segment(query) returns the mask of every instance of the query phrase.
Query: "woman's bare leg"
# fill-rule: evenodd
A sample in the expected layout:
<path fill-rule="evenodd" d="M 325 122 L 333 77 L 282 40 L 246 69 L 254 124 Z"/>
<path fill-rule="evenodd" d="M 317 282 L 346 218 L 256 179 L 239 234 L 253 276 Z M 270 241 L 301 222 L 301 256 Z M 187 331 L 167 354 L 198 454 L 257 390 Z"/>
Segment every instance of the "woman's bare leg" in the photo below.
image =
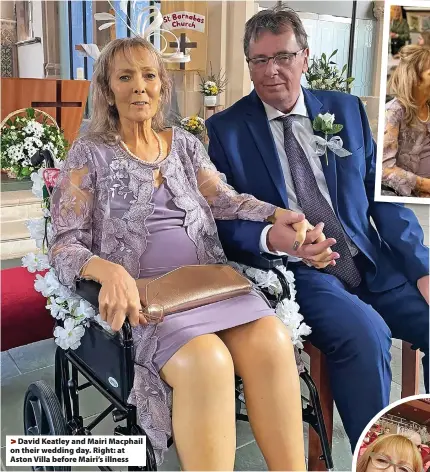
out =
<path fill-rule="evenodd" d="M 288 331 L 280 320 L 273 315 L 256 321 L 217 333 L 227 346 L 232 356 L 236 373 L 242 377 L 247 410 L 254 435 L 266 461 L 269 470 L 297 471 L 306 470 L 304 446 L 300 384 L 291 340 Z"/>
<path fill-rule="evenodd" d="M 213 334 L 197 336 L 178 350 L 160 371 L 161 376 L 173 389 L 173 407 L 172 418 L 174 439 L 182 470 L 215 470 L 232 471 L 234 466 L 236 443 L 235 421 L 234 368 L 230 353 L 219 337 Z"/>

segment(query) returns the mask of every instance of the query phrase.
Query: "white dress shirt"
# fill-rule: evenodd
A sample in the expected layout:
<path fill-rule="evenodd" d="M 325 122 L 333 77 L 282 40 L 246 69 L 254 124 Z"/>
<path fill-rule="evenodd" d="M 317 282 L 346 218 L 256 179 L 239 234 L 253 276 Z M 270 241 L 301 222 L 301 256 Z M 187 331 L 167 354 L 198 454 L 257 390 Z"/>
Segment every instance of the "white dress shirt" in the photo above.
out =
<path fill-rule="evenodd" d="M 308 159 L 313 172 L 315 176 L 318 187 L 323 196 L 333 209 L 333 207 L 322 166 L 321 160 L 309 144 L 313 135 L 312 123 L 308 116 L 302 89 L 301 88 L 299 97 L 294 107 L 291 112 L 286 114 L 263 102 L 280 161 L 285 181 L 288 199 L 289 209 L 299 213 L 304 213 L 298 204 L 288 159 L 284 147 L 284 136 L 283 123 L 276 118 L 292 115 L 296 115 L 296 119 L 303 127 L 305 132 L 298 136 L 298 141 Z M 260 237 L 260 251 L 277 255 L 289 255 L 286 253 L 269 251 L 267 244 L 267 234 L 269 230 L 273 225 L 268 225 L 263 230 Z M 346 235 L 347 242 L 353 256 L 358 251 Z M 293 256 L 289 256 L 289 261 L 294 262 L 302 260 Z"/>

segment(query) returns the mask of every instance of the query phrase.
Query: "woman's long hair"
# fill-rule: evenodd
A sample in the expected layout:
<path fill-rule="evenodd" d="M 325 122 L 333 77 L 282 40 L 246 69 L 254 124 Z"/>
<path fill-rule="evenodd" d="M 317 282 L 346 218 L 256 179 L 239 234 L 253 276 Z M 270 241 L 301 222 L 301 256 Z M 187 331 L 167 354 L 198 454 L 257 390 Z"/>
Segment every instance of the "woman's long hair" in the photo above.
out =
<path fill-rule="evenodd" d="M 371 453 L 389 454 L 390 452 L 395 450 L 398 456 L 405 460 L 409 461 L 415 472 L 422 472 L 423 465 L 421 455 L 418 449 L 411 440 L 402 435 L 393 434 L 389 435 L 384 434 L 379 437 L 372 443 L 368 446 L 362 456 L 358 459 L 357 463 L 356 472 L 366 472 L 368 466 L 371 459 L 370 456 Z"/>
<path fill-rule="evenodd" d="M 112 70 L 112 66 L 116 55 L 121 52 L 132 64 L 133 60 L 132 52 L 140 48 L 149 51 L 155 57 L 161 82 L 160 103 L 156 113 L 152 120 L 152 127 L 157 131 L 164 129 L 164 122 L 163 109 L 166 104 L 170 103 L 171 91 L 172 85 L 162 59 L 159 53 L 150 42 L 138 36 L 130 38 L 124 38 L 113 40 L 106 45 L 94 65 L 94 70 L 92 80 L 93 106 L 91 120 L 88 128 L 87 135 L 94 139 L 98 139 L 111 144 L 117 143 L 119 139 L 119 130 L 120 124 L 118 112 L 115 106 L 110 106 L 108 101 L 113 101 L 114 97 L 110 85 L 110 78 Z"/>
<path fill-rule="evenodd" d="M 407 127 L 417 122 L 418 108 L 413 95 L 413 91 L 420 83 L 422 74 L 430 68 L 430 46 L 406 45 L 400 51 L 400 62 L 390 79 L 388 85 L 388 89 L 391 95 L 395 96 L 405 108 L 405 120 Z"/>

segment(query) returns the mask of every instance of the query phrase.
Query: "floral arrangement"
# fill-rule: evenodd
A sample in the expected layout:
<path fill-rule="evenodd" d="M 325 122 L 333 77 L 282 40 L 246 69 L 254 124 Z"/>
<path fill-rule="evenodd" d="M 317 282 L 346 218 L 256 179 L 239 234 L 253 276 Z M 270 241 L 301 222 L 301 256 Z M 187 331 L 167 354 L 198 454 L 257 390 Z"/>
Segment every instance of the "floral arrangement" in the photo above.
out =
<path fill-rule="evenodd" d="M 210 73 L 207 78 L 202 77 L 199 73 L 201 83 L 200 84 L 200 92 L 205 96 L 216 96 L 223 92 L 224 92 L 226 85 L 228 81 L 225 78 L 225 73 L 223 73 L 221 69 L 217 75 L 213 74 L 211 62 L 210 65 Z"/>
<path fill-rule="evenodd" d="M 187 117 L 180 120 L 180 124 L 182 128 L 196 136 L 200 136 L 204 133 L 206 129 L 204 120 L 200 117 L 196 115 L 188 117 Z"/>
<path fill-rule="evenodd" d="M 335 50 L 328 58 L 324 52 L 320 59 L 313 58 L 308 70 L 305 74 L 307 82 L 310 88 L 320 90 L 335 90 L 343 92 L 349 92 L 352 83 L 355 79 L 352 77 L 343 77 L 347 69 L 347 64 L 344 65 L 341 71 L 340 71 L 335 62 L 331 61 L 332 57 L 337 54 L 338 50 Z"/>
<path fill-rule="evenodd" d="M 54 161 L 58 162 L 64 160 L 66 155 L 68 144 L 64 137 L 63 133 L 56 125 L 48 123 L 48 115 L 37 111 L 33 108 L 29 108 L 25 110 L 27 116 L 16 116 L 7 120 L 2 128 L 0 158 L 1 168 L 8 171 L 10 176 L 20 179 L 28 177 L 38 168 L 32 165 L 31 158 L 38 150 L 49 150 L 54 157 Z"/>

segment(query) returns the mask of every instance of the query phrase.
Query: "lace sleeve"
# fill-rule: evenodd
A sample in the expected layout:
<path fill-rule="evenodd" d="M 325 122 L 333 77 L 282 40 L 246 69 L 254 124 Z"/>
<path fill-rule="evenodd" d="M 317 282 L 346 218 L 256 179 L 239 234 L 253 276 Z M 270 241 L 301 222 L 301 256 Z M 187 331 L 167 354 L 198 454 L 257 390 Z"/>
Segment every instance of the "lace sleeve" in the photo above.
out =
<path fill-rule="evenodd" d="M 412 172 L 404 170 L 396 165 L 396 160 L 399 149 L 399 140 L 400 124 L 403 117 L 403 110 L 399 107 L 387 107 L 386 114 L 384 136 L 383 156 L 382 163 L 383 167 L 382 178 L 382 183 L 387 186 L 394 189 L 398 194 L 407 196 L 411 195 L 412 191 L 416 185 L 417 176 Z"/>
<path fill-rule="evenodd" d="M 236 219 L 256 221 L 266 221 L 268 217 L 273 215 L 277 207 L 268 203 L 263 202 L 248 194 L 240 194 L 233 189 L 227 182 L 224 174 L 218 172 L 215 166 L 210 159 L 203 145 L 197 138 L 195 141 L 192 158 L 193 165 L 200 191 L 210 205 L 214 218 L 221 220 L 232 220 Z"/>
<path fill-rule="evenodd" d="M 92 243 L 92 217 L 93 199 L 95 187 L 94 179 L 95 175 L 91 152 L 85 143 L 78 141 L 71 148 L 51 198 L 51 218 L 53 230 L 53 237 L 50 244 L 49 253 L 50 263 L 54 268 L 61 283 L 73 289 L 82 268 L 93 255 L 91 251 Z"/>

